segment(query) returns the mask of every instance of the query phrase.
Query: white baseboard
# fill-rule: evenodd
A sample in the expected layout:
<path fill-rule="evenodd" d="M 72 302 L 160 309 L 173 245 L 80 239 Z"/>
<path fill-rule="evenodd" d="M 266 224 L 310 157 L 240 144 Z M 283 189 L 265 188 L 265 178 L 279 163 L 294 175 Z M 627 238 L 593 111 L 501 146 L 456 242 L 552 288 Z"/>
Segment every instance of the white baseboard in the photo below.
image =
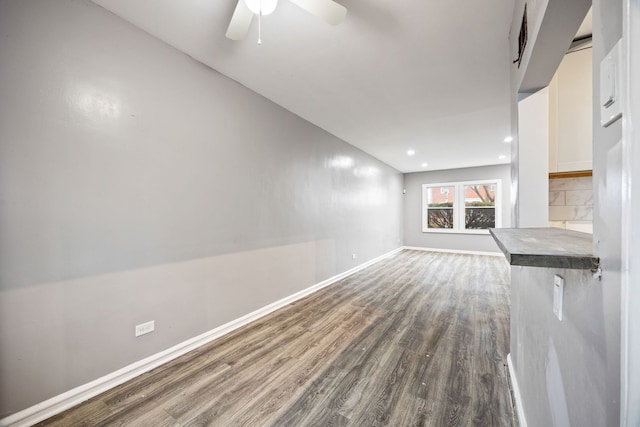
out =
<path fill-rule="evenodd" d="M 176 345 L 88 383 L 77 387 L 0 420 L 0 427 L 28 427 L 64 411 L 102 393 L 174 359 L 237 329 L 295 301 L 311 294 L 386 258 L 399 252 L 404 248 L 400 247 L 396 249 L 289 296 L 261 308 L 207 332 Z"/>
<path fill-rule="evenodd" d="M 514 398 L 516 406 L 516 410 L 520 427 L 527 427 L 527 424 L 522 403 L 522 400 L 514 368 L 512 362 L 511 355 L 508 353 L 507 358 L 508 370 L 510 378 L 513 391 Z"/>
<path fill-rule="evenodd" d="M 403 246 L 402 249 L 411 250 L 416 250 L 434 252 L 454 253 L 463 254 L 479 255 L 492 256 L 496 256 L 501 257 L 504 255 L 500 252 L 491 252 L 462 250 L 452 249 L 433 248 L 419 247 L 407 246 Z"/>

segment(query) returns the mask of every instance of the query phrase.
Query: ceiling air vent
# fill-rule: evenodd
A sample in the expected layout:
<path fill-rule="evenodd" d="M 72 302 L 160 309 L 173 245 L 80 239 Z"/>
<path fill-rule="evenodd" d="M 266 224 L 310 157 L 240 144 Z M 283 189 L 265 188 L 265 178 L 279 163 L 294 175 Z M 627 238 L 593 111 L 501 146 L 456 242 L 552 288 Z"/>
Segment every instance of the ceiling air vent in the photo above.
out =
<path fill-rule="evenodd" d="M 523 57 L 525 48 L 527 41 L 528 30 L 527 29 L 527 5 L 525 4 L 518 40 L 519 40 L 518 47 L 518 55 L 517 59 L 512 62 L 517 63 L 519 68 Z"/>

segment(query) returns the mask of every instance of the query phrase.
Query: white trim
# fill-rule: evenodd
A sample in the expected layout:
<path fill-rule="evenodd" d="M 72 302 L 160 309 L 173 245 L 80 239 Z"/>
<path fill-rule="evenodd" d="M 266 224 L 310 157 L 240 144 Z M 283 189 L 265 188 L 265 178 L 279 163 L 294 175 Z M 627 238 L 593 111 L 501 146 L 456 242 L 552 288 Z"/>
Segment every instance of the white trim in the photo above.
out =
<path fill-rule="evenodd" d="M 511 382 L 514 397 L 519 424 L 520 427 L 527 427 L 527 424 L 522 403 L 522 400 L 512 361 L 510 353 L 507 356 L 508 370 Z"/>
<path fill-rule="evenodd" d="M 431 228 L 422 231 L 425 233 L 440 233 L 451 234 L 484 235 L 488 235 L 491 233 L 486 229 L 444 229 Z M 494 228 L 500 228 L 499 226 Z"/>
<path fill-rule="evenodd" d="M 431 252 L 455 253 L 462 254 L 480 255 L 501 257 L 504 255 L 500 252 L 476 251 L 465 250 L 451 249 L 433 248 L 421 247 L 407 246 L 403 246 L 402 249 L 405 250 L 415 250 Z"/>
<path fill-rule="evenodd" d="M 49 418 L 136 377 L 195 349 L 237 329 L 293 302 L 309 295 L 378 262 L 390 257 L 404 249 L 400 247 L 389 252 L 300 291 L 195 337 L 139 361 L 133 363 L 107 375 L 58 395 L 0 420 L 0 427 L 27 427 Z"/>

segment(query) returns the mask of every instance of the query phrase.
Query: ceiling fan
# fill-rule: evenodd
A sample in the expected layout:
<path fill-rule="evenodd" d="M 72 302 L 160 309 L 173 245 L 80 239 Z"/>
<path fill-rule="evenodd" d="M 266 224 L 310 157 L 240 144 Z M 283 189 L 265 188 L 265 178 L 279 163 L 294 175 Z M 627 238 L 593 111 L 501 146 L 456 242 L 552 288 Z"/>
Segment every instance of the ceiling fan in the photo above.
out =
<path fill-rule="evenodd" d="M 238 0 L 237 4 L 226 33 L 226 37 L 232 40 L 242 40 L 246 37 L 254 15 L 263 16 L 272 13 L 275 9 L 277 4 L 277 0 Z M 308 12 L 318 17 L 331 25 L 337 25 L 345 18 L 347 11 L 345 7 L 331 0 L 288 0 L 290 1 Z"/>

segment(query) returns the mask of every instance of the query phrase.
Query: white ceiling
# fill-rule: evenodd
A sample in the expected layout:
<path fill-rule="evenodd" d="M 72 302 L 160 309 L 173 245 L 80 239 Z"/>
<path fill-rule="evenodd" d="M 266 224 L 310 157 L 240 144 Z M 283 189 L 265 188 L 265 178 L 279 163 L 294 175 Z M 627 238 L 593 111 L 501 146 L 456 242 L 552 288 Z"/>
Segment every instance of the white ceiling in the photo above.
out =
<path fill-rule="evenodd" d="M 345 21 L 334 28 L 285 0 L 280 0 L 276 11 L 262 20 L 262 45 L 257 44 L 257 19 L 253 23 L 247 39 L 241 42 L 228 40 L 224 35 L 237 0 L 92 0 L 147 32 L 318 126 L 403 172 L 508 163 L 511 148 L 503 141 L 510 128 L 510 68 L 512 59 L 508 46 L 508 34 L 515 0 L 458 1 L 442 0 L 409 0 L 394 2 L 387 0 L 337 0 L 349 10 Z M 405 153 L 411 148 L 417 153 L 411 157 Z"/>

